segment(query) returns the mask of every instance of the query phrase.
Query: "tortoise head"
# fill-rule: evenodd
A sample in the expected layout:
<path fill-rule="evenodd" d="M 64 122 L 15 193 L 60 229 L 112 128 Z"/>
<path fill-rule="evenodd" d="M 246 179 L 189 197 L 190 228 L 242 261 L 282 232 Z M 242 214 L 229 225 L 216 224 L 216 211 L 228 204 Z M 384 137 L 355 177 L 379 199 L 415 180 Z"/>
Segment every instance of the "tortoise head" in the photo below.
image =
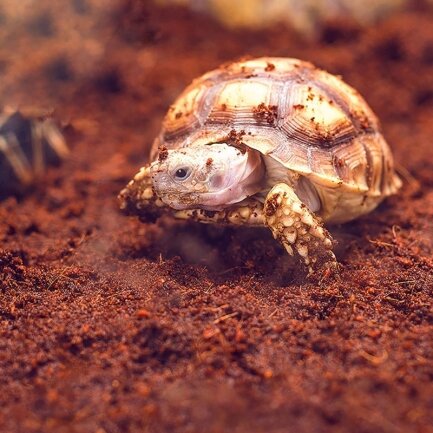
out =
<path fill-rule="evenodd" d="M 251 150 L 244 153 L 237 148 L 224 143 L 203 144 L 172 150 L 164 150 L 160 152 L 159 159 L 151 165 L 151 172 L 153 187 L 156 194 L 164 203 L 175 209 L 193 209 L 220 210 L 244 199 L 260 191 L 264 172 L 264 167 L 259 153 Z"/>

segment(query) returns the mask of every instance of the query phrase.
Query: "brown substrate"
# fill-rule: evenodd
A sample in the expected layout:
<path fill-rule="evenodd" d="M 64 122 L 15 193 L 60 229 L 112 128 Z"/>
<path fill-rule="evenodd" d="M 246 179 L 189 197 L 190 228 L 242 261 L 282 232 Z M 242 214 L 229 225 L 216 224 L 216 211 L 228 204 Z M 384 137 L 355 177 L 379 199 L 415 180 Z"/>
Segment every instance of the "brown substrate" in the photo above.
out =
<path fill-rule="evenodd" d="M 345 23 L 332 25 L 317 43 L 306 42 L 282 25 L 260 33 L 229 31 L 205 17 L 178 9 L 166 10 L 148 9 L 133 1 L 98 20 L 92 14 L 92 2 L 74 0 L 70 17 L 42 14 L 32 25 L 7 31 L 7 20 L 0 21 L 2 35 L 8 46 L 0 48 L 1 96 L 55 105 L 57 114 L 72 124 L 66 131 L 74 154 L 61 168 L 51 170 L 34 191 L 20 199 L 10 198 L 0 204 L 0 432 L 281 432 L 428 433 L 433 409 L 432 367 L 433 131 L 433 14 L 413 11 L 389 19 L 366 31 Z M 382 121 L 384 133 L 393 148 L 405 183 L 401 194 L 386 201 L 377 211 L 355 222 L 332 229 L 339 243 L 337 254 L 343 266 L 340 279 L 318 285 L 304 280 L 304 275 L 266 230 L 221 228 L 163 220 L 156 224 L 143 224 L 119 214 L 115 196 L 144 161 L 163 114 L 177 93 L 198 74 L 246 54 L 300 57 L 342 76 L 365 96 Z M 93 34 L 83 32 L 82 52 L 100 52 L 97 62 L 86 71 L 86 59 L 76 57 L 80 50 L 61 42 L 63 29 L 74 20 L 99 23 Z"/>

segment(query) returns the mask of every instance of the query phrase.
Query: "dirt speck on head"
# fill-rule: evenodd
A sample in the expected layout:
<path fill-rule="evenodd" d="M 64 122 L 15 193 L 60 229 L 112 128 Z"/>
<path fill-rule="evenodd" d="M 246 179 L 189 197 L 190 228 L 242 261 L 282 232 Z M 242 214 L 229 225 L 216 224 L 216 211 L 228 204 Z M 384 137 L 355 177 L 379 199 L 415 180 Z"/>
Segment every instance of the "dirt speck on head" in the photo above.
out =
<path fill-rule="evenodd" d="M 166 146 L 162 145 L 159 148 L 158 159 L 161 163 L 162 162 L 168 158 L 168 150 Z"/>
<path fill-rule="evenodd" d="M 265 66 L 265 71 L 268 72 L 275 70 L 275 65 L 272 63 L 268 62 L 266 68 Z"/>

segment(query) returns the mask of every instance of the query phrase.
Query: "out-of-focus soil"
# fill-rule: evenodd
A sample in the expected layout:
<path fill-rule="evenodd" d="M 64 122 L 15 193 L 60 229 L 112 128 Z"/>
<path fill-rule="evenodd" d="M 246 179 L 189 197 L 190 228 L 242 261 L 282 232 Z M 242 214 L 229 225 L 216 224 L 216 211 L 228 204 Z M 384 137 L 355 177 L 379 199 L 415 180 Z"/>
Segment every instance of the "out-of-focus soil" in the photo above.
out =
<path fill-rule="evenodd" d="M 101 1 L 46 2 L 11 24 L 10 9 L 0 15 L 0 90 L 1 104 L 17 102 L 54 107 L 57 116 L 65 121 L 73 156 L 59 168 L 52 168 L 34 190 L 21 198 L 8 198 L 0 203 L 0 431 L 5 432 L 338 432 L 367 433 L 396 432 L 431 433 L 433 405 L 432 369 L 433 131 L 433 13 L 413 10 L 390 18 L 367 30 L 342 21 L 325 26 L 319 41 L 310 43 L 282 25 L 260 32 L 228 30 L 204 16 L 177 9 L 155 9 L 133 0 L 104 8 Z M 382 121 L 384 133 L 393 149 L 405 185 L 399 195 L 389 199 L 370 215 L 332 230 L 339 243 L 337 254 L 342 265 L 341 278 L 320 284 L 307 281 L 297 262 L 290 259 L 266 230 L 223 228 L 163 220 L 155 224 L 143 224 L 118 212 L 116 194 L 144 162 L 163 115 L 175 96 L 195 77 L 221 63 L 247 55 L 298 56 L 341 76 L 364 95 Z"/>

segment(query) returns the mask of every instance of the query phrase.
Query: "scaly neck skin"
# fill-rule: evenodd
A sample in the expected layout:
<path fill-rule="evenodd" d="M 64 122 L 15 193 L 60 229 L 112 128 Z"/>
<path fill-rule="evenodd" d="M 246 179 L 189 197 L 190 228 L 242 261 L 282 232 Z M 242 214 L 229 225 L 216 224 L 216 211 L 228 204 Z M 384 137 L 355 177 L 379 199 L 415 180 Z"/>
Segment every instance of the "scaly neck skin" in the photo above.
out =
<path fill-rule="evenodd" d="M 227 181 L 228 186 L 216 192 L 203 194 L 201 208 L 211 210 L 220 210 L 239 202 L 262 191 L 265 185 L 265 165 L 261 157 L 260 153 L 252 150 L 248 150 L 246 157 L 239 160 L 239 163 L 230 166 L 230 172 L 225 174 L 230 177 Z"/>

